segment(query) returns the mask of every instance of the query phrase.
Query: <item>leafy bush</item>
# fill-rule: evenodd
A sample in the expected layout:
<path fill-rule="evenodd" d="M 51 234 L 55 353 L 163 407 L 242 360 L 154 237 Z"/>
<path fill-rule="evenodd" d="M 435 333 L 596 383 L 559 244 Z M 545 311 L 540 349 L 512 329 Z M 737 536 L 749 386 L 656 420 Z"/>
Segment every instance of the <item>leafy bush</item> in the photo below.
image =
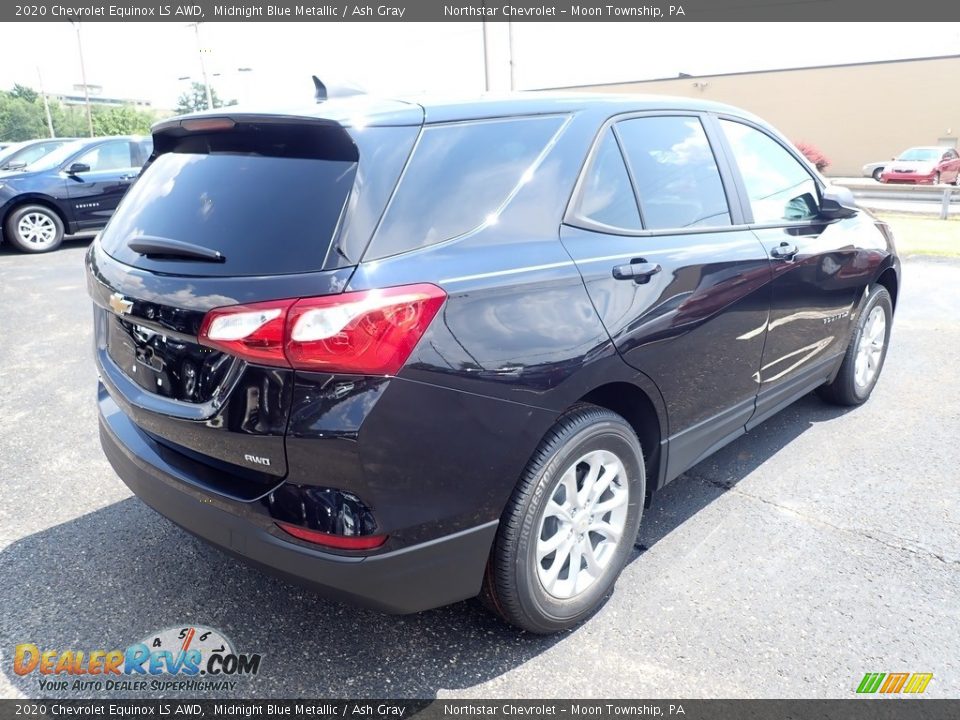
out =
<path fill-rule="evenodd" d="M 48 137 L 49 131 L 42 99 L 37 92 L 25 86 L 15 85 L 12 91 L 0 91 L 0 140 L 11 142 Z M 92 105 L 91 113 L 95 136 L 137 134 L 146 134 L 159 116 L 155 111 L 129 106 L 108 106 Z M 85 107 L 81 106 L 66 106 L 50 98 L 49 105 L 50 113 L 55 132 L 58 137 L 86 137 L 89 133 Z"/>
<path fill-rule="evenodd" d="M 806 142 L 798 142 L 796 145 L 797 149 L 800 150 L 810 163 L 814 165 L 819 172 L 823 172 L 832 162 L 816 147 Z"/>

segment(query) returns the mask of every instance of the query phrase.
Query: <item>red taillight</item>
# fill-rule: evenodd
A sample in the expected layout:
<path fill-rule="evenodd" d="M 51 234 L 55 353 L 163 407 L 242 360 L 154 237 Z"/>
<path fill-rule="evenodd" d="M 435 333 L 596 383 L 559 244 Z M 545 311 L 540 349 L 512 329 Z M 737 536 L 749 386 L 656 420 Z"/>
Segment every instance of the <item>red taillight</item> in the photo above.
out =
<path fill-rule="evenodd" d="M 295 299 L 214 309 L 204 318 L 199 335 L 200 342 L 256 363 L 288 366 L 299 369 L 362 374 L 397 374 L 445 301 L 446 295 L 442 289 L 429 284 L 413 285 L 311 298 Z"/>
<path fill-rule="evenodd" d="M 354 550 L 365 550 L 374 549 L 384 544 L 387 538 L 385 535 L 349 536 L 338 535 L 310 529 L 288 523 L 276 522 L 279 528 L 296 538 L 315 544 L 337 549 Z"/>
<path fill-rule="evenodd" d="M 199 340 L 202 344 L 210 346 L 252 362 L 271 365 L 289 366 L 284 350 L 285 330 L 287 313 L 295 299 L 219 308 L 209 311 L 204 318 L 199 333 Z"/>
<path fill-rule="evenodd" d="M 299 368 L 369 374 L 396 374 L 403 365 L 441 306 L 446 296 L 439 287 L 421 284 L 300 300 L 289 310 L 287 356 L 293 366 Z"/>

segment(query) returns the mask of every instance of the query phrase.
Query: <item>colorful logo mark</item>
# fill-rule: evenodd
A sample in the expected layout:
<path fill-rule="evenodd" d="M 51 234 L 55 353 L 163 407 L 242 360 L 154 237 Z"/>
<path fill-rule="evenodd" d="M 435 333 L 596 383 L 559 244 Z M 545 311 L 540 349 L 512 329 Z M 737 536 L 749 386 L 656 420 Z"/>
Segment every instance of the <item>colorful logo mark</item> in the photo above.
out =
<path fill-rule="evenodd" d="M 32 643 L 25 643 L 15 646 L 13 668 L 15 673 L 22 676 L 37 672 L 42 675 L 144 675 L 148 676 L 167 675 L 254 675 L 258 674 L 261 658 L 259 654 L 236 653 L 231 642 L 218 631 L 198 626 L 188 626 L 152 633 L 140 642 L 123 649 L 67 650 L 45 650 Z"/>
<path fill-rule="evenodd" d="M 933 677 L 932 673 L 866 673 L 856 691 L 859 694 L 872 694 L 876 693 L 887 694 L 905 693 L 916 694 L 923 693 Z"/>

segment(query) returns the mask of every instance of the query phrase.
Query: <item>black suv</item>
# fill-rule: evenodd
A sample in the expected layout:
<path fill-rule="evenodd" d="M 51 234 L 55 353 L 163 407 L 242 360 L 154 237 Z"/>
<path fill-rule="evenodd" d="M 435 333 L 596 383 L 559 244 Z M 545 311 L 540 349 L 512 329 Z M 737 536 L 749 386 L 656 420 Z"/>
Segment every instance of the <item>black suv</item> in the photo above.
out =
<path fill-rule="evenodd" d="M 543 634 L 572 626 L 600 605 L 626 563 L 648 494 L 814 388 L 837 404 L 856 405 L 868 399 L 884 362 L 901 270 L 889 228 L 856 208 L 848 191 L 828 186 L 785 139 L 765 123 L 735 108 L 691 100 L 619 96 L 532 94 L 467 102 L 419 103 L 361 97 L 334 99 L 294 112 L 247 114 L 223 109 L 161 122 L 154 129 L 151 161 L 87 256 L 88 285 L 95 307 L 101 440 L 119 477 L 145 502 L 181 526 L 237 556 L 345 599 L 395 613 L 410 613 L 481 595 L 489 607 L 517 626 Z"/>
<path fill-rule="evenodd" d="M 152 148 L 150 139 L 131 136 L 112 136 L 72 141 L 62 145 L 18 171 L 6 172 L 0 176 L 0 226 L 3 230 L 2 239 L 22 252 L 39 253 L 54 250 L 60 245 L 65 235 L 96 231 L 103 228 L 138 175 Z"/>

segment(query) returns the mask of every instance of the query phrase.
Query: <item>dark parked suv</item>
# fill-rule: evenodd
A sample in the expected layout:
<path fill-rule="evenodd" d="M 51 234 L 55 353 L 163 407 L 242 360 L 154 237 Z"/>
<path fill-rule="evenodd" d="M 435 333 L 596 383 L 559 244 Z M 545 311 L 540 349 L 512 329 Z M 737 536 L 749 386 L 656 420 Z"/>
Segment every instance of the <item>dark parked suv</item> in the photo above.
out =
<path fill-rule="evenodd" d="M 62 145 L 18 171 L 0 174 L 0 227 L 3 231 L 2 239 L 22 252 L 39 253 L 54 250 L 60 245 L 65 235 L 97 231 L 104 227 L 140 171 L 151 150 L 151 139 L 126 136 L 114 136 L 71 141 Z"/>
<path fill-rule="evenodd" d="M 365 98 L 333 99 L 297 112 L 244 114 L 226 109 L 164 121 L 155 127 L 150 162 L 87 257 L 88 287 L 94 301 L 102 446 L 118 474 L 145 502 L 189 531 L 248 561 L 346 599 L 390 612 L 410 613 L 480 595 L 489 607 L 517 626 L 543 634 L 572 626 L 592 612 L 610 591 L 630 552 L 647 496 L 716 450 L 815 388 L 829 401 L 855 406 L 869 398 L 884 362 L 901 270 L 889 228 L 855 206 L 848 192 L 826 185 L 791 145 L 765 123 L 734 108 L 686 99 L 532 94 L 471 102 L 419 103 Z"/>

